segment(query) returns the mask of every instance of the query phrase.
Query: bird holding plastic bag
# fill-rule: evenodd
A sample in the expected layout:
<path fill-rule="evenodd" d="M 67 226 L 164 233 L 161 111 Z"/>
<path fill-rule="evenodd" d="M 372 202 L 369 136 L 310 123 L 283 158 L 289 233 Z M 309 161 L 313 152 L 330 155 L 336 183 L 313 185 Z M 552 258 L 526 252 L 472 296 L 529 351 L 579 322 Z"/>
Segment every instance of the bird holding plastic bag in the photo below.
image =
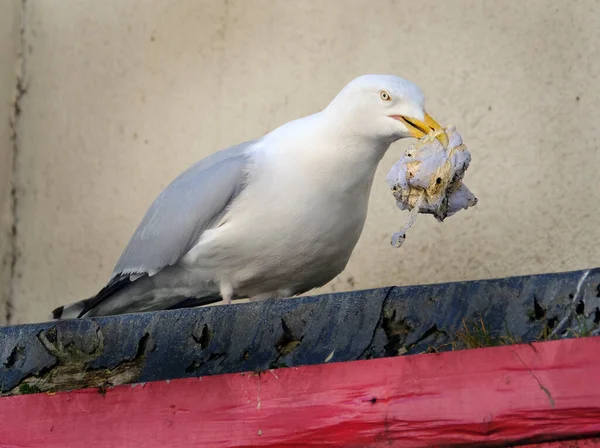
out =
<path fill-rule="evenodd" d="M 414 224 L 417 214 L 433 214 L 440 222 L 462 209 L 466 209 L 477 204 L 478 200 L 462 181 L 472 157 L 463 142 L 462 138 L 454 126 L 449 126 L 441 130 L 437 130 L 425 135 L 407 149 L 404 156 L 394 165 L 388 174 L 387 181 L 391 188 L 398 207 L 402 210 L 407 210 L 411 212 L 407 222 L 402 231 L 395 233 L 392 237 L 392 245 L 399 248 L 405 240 L 407 230 Z M 442 131 L 448 136 L 448 145 L 443 145 L 437 137 Z"/>

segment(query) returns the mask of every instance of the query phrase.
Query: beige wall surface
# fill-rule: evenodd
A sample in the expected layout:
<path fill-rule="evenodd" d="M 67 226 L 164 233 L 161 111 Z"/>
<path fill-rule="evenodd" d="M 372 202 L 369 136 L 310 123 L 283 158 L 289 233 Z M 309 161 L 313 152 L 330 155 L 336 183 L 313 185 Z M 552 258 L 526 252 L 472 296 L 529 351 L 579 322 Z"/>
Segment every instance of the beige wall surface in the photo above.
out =
<path fill-rule="evenodd" d="M 121 252 L 151 201 L 178 173 L 197 160 L 223 147 L 262 135 L 284 122 L 322 109 L 346 82 L 363 73 L 392 73 L 411 79 L 426 92 L 428 111 L 442 124 L 456 124 L 473 156 L 465 181 L 481 202 L 440 224 L 430 216 L 420 216 L 401 250 L 390 247 L 390 235 L 401 228 L 408 214 L 398 210 L 384 180 L 387 172 L 406 147 L 407 141 L 394 144 L 382 162 L 374 185 L 367 224 L 346 271 L 321 290 L 328 291 L 473 279 L 584 268 L 600 265 L 600 156 L 597 148 L 600 111 L 600 3 L 593 1 L 507 0 L 503 1 L 317 0 L 232 0 L 228 1 L 170 0 L 66 0 L 28 2 L 27 67 L 28 91 L 22 102 L 18 159 L 18 257 L 14 279 L 14 323 L 43 320 L 55 306 L 94 294 L 105 282 Z"/>
<path fill-rule="evenodd" d="M 0 5 L 1 10 L 0 15 L 0 325 L 5 324 L 7 320 L 7 316 L 11 314 L 9 307 L 10 286 L 13 256 L 12 225 L 13 224 L 11 187 L 12 183 L 13 140 L 16 137 L 14 131 L 16 125 L 15 118 L 16 82 L 18 78 L 17 63 L 20 36 L 19 29 L 21 6 L 19 1 L 5 0 Z"/>

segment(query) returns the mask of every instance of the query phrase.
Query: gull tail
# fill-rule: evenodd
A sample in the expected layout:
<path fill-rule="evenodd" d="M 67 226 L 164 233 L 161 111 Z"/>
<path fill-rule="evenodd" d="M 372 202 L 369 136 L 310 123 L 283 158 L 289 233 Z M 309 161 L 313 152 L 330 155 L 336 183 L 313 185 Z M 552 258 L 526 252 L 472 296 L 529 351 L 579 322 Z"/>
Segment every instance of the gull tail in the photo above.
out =
<path fill-rule="evenodd" d="M 76 319 L 85 314 L 84 310 L 89 309 L 96 296 L 90 298 L 81 300 L 67 305 L 61 306 L 53 310 L 51 318 L 53 320 L 59 320 Z M 208 296 L 210 297 L 194 298 L 186 298 L 177 303 L 165 308 L 170 310 L 175 309 L 198 307 L 220 302 L 222 300 L 220 296 Z"/>
<path fill-rule="evenodd" d="M 194 297 L 179 295 L 176 289 L 165 289 L 158 287 L 148 276 L 144 275 L 133 280 L 128 276 L 116 278 L 104 288 L 95 296 L 59 307 L 52 311 L 52 319 L 57 320 L 74 319 L 84 317 L 94 317 L 119 314 L 196 307 L 212 304 L 222 300 L 220 294 L 210 288 Z"/>
<path fill-rule="evenodd" d="M 61 306 L 53 310 L 52 313 L 51 319 L 56 320 L 60 320 L 73 319 L 77 318 L 80 314 L 86 307 L 95 297 L 93 297 L 86 299 L 75 302 L 68 305 Z"/>
<path fill-rule="evenodd" d="M 73 319 L 81 317 L 101 303 L 123 289 L 133 282 L 129 278 L 124 276 L 115 278 L 106 286 L 99 291 L 95 296 L 85 299 L 63 306 L 57 308 L 52 311 L 52 319 L 57 320 Z"/>

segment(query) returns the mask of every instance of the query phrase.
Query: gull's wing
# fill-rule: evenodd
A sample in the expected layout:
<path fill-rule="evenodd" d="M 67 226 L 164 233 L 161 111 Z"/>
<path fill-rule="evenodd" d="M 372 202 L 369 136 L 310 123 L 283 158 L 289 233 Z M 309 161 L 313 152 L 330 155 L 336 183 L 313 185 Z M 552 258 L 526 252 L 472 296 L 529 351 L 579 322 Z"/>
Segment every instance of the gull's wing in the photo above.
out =
<path fill-rule="evenodd" d="M 174 264 L 190 250 L 204 231 L 214 227 L 224 215 L 232 202 L 246 186 L 249 157 L 248 151 L 257 141 L 249 141 L 218 152 L 198 162 L 175 179 L 155 200 L 146 213 L 120 258 L 107 285 L 95 296 L 78 302 L 66 308 L 60 307 L 53 311 L 53 318 L 59 319 L 67 308 L 80 317 L 131 283 L 145 275 L 153 275 L 166 267 Z"/>
<path fill-rule="evenodd" d="M 256 142 L 252 140 L 218 152 L 200 161 L 178 176 L 156 199 L 148 210 L 117 263 L 110 280 L 137 274 L 146 274 L 153 275 L 165 267 L 175 263 L 190 250 L 204 231 L 213 227 L 222 217 L 230 204 L 245 187 L 248 149 Z"/>

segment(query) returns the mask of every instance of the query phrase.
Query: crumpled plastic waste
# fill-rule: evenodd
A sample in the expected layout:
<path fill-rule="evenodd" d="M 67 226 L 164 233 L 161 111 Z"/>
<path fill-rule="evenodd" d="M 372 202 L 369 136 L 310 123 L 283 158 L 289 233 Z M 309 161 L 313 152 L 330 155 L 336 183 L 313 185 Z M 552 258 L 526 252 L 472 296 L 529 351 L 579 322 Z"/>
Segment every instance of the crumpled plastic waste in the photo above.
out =
<path fill-rule="evenodd" d="M 435 137 L 443 131 L 428 134 L 420 139 L 406 150 L 405 154 L 392 168 L 388 174 L 386 179 L 395 197 L 398 208 L 411 211 L 409 217 L 402 231 L 393 234 L 391 244 L 396 247 L 400 247 L 405 240 L 407 231 L 414 223 L 418 214 L 433 214 L 439 222 L 461 210 L 477 205 L 478 200 L 462 181 L 471 160 L 471 156 L 455 126 L 449 126 L 443 129 L 447 132 L 449 143 L 446 149 Z"/>

